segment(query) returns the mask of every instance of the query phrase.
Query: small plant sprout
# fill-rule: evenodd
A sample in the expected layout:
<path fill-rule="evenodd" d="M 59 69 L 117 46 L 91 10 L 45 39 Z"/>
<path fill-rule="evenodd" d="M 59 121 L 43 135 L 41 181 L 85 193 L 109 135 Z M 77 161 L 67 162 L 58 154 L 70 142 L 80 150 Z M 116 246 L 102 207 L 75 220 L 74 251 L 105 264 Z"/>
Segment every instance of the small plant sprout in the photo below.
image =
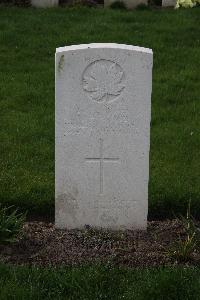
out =
<path fill-rule="evenodd" d="M 200 230 L 196 225 L 196 223 L 194 219 L 191 215 L 191 199 L 188 204 L 187 212 L 186 217 L 182 216 L 180 218 L 181 224 L 183 225 L 186 235 L 184 239 L 182 239 L 179 235 L 179 240 L 175 243 L 173 245 L 169 251 L 168 254 L 172 257 L 176 258 L 179 261 L 187 261 L 191 259 L 192 257 L 192 253 L 197 250 L 198 250 L 199 246 L 200 238 Z"/>
<path fill-rule="evenodd" d="M 16 242 L 18 236 L 22 229 L 24 221 L 25 221 L 26 215 L 21 213 L 18 213 L 17 210 L 13 210 L 13 206 L 7 207 L 9 208 L 4 208 L 0 206 L 0 244 L 3 244 Z"/>

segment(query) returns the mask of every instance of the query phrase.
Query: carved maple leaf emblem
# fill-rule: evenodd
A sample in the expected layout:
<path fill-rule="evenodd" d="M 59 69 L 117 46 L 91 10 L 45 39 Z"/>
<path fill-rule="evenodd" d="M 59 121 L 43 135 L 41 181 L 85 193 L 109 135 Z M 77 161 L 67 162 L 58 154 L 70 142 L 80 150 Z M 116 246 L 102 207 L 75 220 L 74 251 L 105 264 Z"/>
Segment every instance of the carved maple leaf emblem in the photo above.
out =
<path fill-rule="evenodd" d="M 101 60 L 96 62 L 89 66 L 85 73 L 83 77 L 83 89 L 89 92 L 92 99 L 99 102 L 107 101 L 108 102 L 120 95 L 124 88 L 123 81 L 123 76 L 124 74 L 121 68 L 117 63 L 109 61 Z"/>

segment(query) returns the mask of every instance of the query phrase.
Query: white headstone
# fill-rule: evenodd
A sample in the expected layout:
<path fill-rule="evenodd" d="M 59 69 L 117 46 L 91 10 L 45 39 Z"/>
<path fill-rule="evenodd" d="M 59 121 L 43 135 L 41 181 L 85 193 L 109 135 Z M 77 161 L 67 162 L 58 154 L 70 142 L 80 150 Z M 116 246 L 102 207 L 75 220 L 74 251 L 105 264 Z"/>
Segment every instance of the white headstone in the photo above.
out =
<path fill-rule="evenodd" d="M 152 49 L 116 44 L 88 44 L 58 48 L 56 52 L 56 158 L 55 162 L 56 174 L 56 227 L 61 228 L 81 228 L 85 225 L 116 229 L 145 229 L 147 224 L 149 163 L 150 129 L 152 75 Z"/>
<path fill-rule="evenodd" d="M 162 7 L 175 7 L 176 3 L 176 0 L 162 0 Z"/>
<path fill-rule="evenodd" d="M 51 7 L 58 6 L 59 2 L 59 0 L 31 0 L 31 5 L 35 7 L 40 7 L 44 8 L 47 7 Z"/>

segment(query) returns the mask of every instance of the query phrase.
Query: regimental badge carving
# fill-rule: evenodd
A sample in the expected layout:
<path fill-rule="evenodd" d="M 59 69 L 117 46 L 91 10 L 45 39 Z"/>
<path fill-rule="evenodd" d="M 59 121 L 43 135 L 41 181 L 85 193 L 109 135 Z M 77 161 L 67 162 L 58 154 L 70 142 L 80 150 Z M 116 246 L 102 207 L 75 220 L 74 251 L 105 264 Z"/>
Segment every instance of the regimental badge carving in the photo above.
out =
<path fill-rule="evenodd" d="M 98 102 L 110 102 L 116 99 L 122 92 L 125 87 L 124 80 L 124 72 L 119 64 L 115 62 L 108 60 L 101 59 L 94 62 L 89 65 L 84 71 L 82 80 L 83 88 L 88 94 L 91 99 Z"/>

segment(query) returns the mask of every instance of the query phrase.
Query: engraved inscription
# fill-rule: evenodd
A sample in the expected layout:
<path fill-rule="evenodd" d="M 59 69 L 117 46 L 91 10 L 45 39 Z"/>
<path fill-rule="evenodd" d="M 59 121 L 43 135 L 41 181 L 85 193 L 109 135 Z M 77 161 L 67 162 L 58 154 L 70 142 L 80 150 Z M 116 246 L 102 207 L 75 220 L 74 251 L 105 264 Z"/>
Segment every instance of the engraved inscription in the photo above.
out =
<path fill-rule="evenodd" d="M 86 158 L 87 161 L 90 162 L 99 162 L 100 164 L 100 177 L 99 175 L 100 181 L 100 194 L 103 194 L 104 184 L 104 162 L 115 162 L 119 161 L 119 158 L 112 158 L 104 157 L 103 152 L 103 139 L 100 139 L 100 153 L 99 157 Z"/>
<path fill-rule="evenodd" d="M 117 98 L 122 92 L 125 87 L 124 80 L 124 72 L 119 64 L 115 62 L 108 60 L 101 59 L 89 64 L 83 73 L 82 80 L 83 89 L 87 92 L 91 99 L 98 102 L 110 102 L 116 100 Z"/>

